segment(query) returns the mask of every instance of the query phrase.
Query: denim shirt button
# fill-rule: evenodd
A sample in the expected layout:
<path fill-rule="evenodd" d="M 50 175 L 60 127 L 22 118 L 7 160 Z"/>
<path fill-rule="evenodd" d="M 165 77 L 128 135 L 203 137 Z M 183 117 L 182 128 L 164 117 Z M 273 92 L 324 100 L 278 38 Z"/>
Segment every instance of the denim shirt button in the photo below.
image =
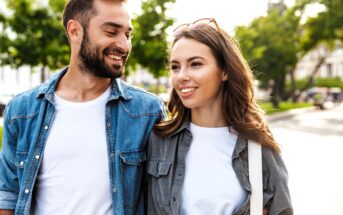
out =
<path fill-rule="evenodd" d="M 114 188 L 113 191 L 114 192 L 116 193 L 117 192 L 117 188 Z"/>
<path fill-rule="evenodd" d="M 46 131 L 48 128 L 47 124 L 44 128 Z"/>
<path fill-rule="evenodd" d="M 21 166 L 25 165 L 24 164 L 24 162 L 22 161 L 18 164 Z"/>
<path fill-rule="evenodd" d="M 27 195 L 29 193 L 29 189 L 25 189 L 24 191 Z"/>
<path fill-rule="evenodd" d="M 35 158 L 37 160 L 41 157 L 38 155 L 36 155 Z"/>
<path fill-rule="evenodd" d="M 107 127 L 110 128 L 111 127 L 111 123 L 107 123 Z"/>

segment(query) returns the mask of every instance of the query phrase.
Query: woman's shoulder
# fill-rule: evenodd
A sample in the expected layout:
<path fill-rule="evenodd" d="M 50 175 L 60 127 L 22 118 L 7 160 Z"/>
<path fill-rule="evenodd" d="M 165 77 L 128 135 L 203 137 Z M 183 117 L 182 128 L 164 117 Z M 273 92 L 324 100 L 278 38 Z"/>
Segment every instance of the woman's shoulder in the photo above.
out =
<path fill-rule="evenodd" d="M 277 186 L 279 185 L 277 184 L 285 184 L 285 187 L 288 182 L 288 172 L 284 161 L 281 154 L 267 147 L 262 147 L 263 168 L 264 174 L 265 172 L 267 176 L 268 174 L 268 180 L 270 184 L 272 187 Z"/>

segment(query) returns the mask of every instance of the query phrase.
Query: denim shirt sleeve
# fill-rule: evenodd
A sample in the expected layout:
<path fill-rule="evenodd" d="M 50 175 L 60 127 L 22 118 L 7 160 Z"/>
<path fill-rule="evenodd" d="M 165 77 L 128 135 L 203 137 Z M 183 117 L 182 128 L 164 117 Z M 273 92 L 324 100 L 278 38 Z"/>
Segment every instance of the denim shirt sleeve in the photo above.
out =
<path fill-rule="evenodd" d="M 264 197 L 264 202 L 267 202 L 268 214 L 271 215 L 293 215 L 293 210 L 291 201 L 290 194 L 288 187 L 288 175 L 286 167 L 282 159 L 281 155 L 268 149 L 264 148 L 263 150 L 265 167 L 267 167 L 269 171 L 264 171 L 264 174 L 267 173 L 267 179 L 264 175 L 265 190 Z"/>
<path fill-rule="evenodd" d="M 16 204 L 18 196 L 19 188 L 18 178 L 16 172 L 15 160 L 16 146 L 16 135 L 13 129 L 9 116 L 10 108 L 11 104 L 9 103 L 6 107 L 4 114 L 4 120 L 2 148 L 0 154 L 0 209 L 15 209 Z"/>

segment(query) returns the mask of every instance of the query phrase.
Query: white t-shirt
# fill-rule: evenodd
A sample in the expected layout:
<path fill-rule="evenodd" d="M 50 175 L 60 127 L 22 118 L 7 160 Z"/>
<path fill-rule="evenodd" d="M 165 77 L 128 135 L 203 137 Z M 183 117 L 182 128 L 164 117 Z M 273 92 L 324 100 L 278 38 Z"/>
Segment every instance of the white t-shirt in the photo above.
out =
<path fill-rule="evenodd" d="M 112 214 L 111 190 L 110 186 L 109 167 L 106 138 L 105 121 L 105 106 L 110 93 L 110 87 L 106 92 L 94 100 L 82 103 L 75 103 L 63 100 L 55 94 L 56 114 L 47 141 L 41 166 L 37 177 L 36 190 L 33 201 L 33 206 L 32 210 L 34 215 L 74 215 L 76 214 L 89 215 L 99 214 L 104 215 L 108 215 Z"/>
<path fill-rule="evenodd" d="M 245 200 L 247 195 L 241 186 L 235 173 L 232 166 L 232 155 L 237 139 L 237 135 L 233 132 L 229 132 L 228 127 L 212 128 L 199 127 L 191 123 L 190 127 L 193 138 L 191 145 L 186 157 L 185 163 L 186 167 L 185 178 L 182 190 L 181 201 L 181 215 L 209 215 L 228 215 L 233 213 Z"/>

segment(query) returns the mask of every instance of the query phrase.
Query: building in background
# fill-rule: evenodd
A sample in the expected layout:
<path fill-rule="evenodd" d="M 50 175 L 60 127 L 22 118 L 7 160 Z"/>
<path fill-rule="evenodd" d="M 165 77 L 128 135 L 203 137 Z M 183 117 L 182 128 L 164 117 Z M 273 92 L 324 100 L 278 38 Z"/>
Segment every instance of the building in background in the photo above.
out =
<path fill-rule="evenodd" d="M 325 56 L 325 60 L 324 61 L 319 68 L 318 72 L 315 75 L 315 77 L 324 78 L 335 78 L 337 77 L 343 80 L 343 47 L 339 47 L 330 52 L 323 46 L 311 51 L 302 58 L 298 63 L 294 74 L 296 79 L 303 79 L 309 77 L 314 70 L 318 62 Z"/>

